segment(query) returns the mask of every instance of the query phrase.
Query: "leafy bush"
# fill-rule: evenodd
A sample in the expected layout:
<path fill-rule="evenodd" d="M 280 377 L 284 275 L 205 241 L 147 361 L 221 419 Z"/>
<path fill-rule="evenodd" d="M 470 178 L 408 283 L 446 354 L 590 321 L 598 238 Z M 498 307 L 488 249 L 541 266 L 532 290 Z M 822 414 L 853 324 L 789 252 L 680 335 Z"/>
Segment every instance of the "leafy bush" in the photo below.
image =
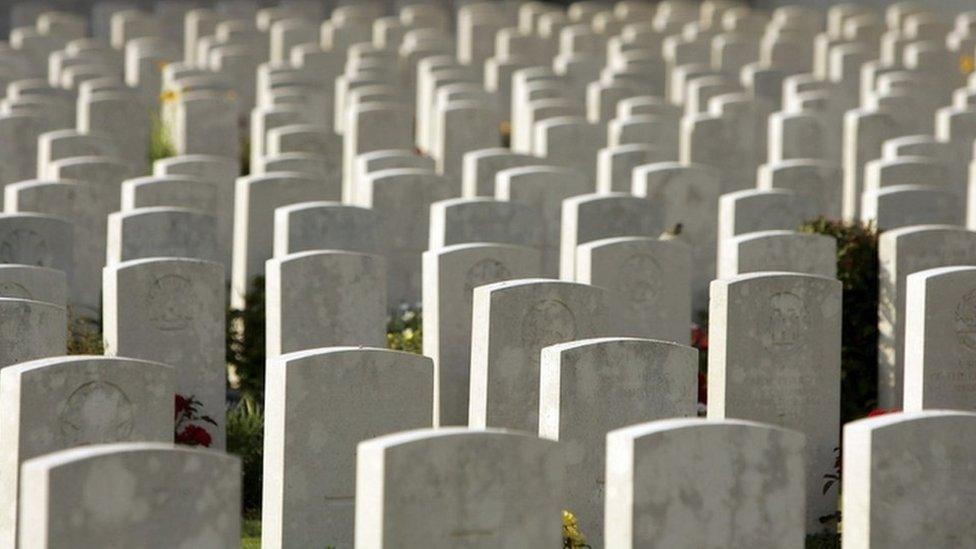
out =
<path fill-rule="evenodd" d="M 387 341 L 389 349 L 405 351 L 422 355 L 422 311 L 419 304 L 401 304 L 388 320 L 387 331 Z"/>
<path fill-rule="evenodd" d="M 104 355 L 104 348 L 101 327 L 99 321 L 83 316 L 77 315 L 69 305 L 68 313 L 67 355 Z"/>
<path fill-rule="evenodd" d="M 238 405 L 229 410 L 227 414 L 227 451 L 240 457 L 242 468 L 242 511 L 246 518 L 259 518 L 262 501 L 264 415 L 260 406 L 241 401 Z"/>
<path fill-rule="evenodd" d="M 263 401 L 265 362 L 265 282 L 263 277 L 256 277 L 245 297 L 246 307 L 242 310 L 229 310 L 226 325 L 227 332 L 226 343 L 226 360 L 231 370 L 231 376 L 235 379 L 234 388 L 238 390 L 242 400 L 247 401 L 249 405 L 261 405 Z"/>
<path fill-rule="evenodd" d="M 864 417 L 877 406 L 877 347 L 878 331 L 877 327 L 878 293 L 878 232 L 871 224 L 830 221 L 822 217 L 803 224 L 799 229 L 803 232 L 833 236 L 837 242 L 837 277 L 843 286 L 841 417 L 843 423 Z"/>
<path fill-rule="evenodd" d="M 175 156 L 176 152 L 167 128 L 163 123 L 158 113 L 154 112 L 150 115 L 151 130 L 148 157 L 151 165 L 157 160 Z"/>
<path fill-rule="evenodd" d="M 807 535 L 805 542 L 805 549 L 841 549 L 840 536 L 841 535 L 833 533 L 820 533 L 822 534 Z"/>
<path fill-rule="evenodd" d="M 240 139 L 240 176 L 247 176 L 251 174 L 250 159 L 250 152 L 251 146 L 249 138 L 245 136 Z"/>
<path fill-rule="evenodd" d="M 175 398 L 175 419 L 174 442 L 181 445 L 209 447 L 212 443 L 212 436 L 202 424 L 217 426 L 217 422 L 209 416 L 200 414 L 200 408 L 204 404 L 192 395 L 188 397 L 176 393 Z"/>

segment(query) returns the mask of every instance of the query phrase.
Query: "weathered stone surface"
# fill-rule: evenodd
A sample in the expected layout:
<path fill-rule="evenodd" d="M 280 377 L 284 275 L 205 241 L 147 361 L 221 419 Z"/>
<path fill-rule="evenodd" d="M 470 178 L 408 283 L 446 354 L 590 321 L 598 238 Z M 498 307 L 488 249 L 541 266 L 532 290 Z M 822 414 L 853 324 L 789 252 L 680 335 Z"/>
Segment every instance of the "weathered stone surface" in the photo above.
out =
<path fill-rule="evenodd" d="M 20 543 L 23 548 L 135 547 L 145 545 L 149 539 L 161 547 L 236 547 L 240 542 L 240 462 L 237 457 L 219 452 L 158 443 L 119 443 L 65 450 L 30 460 L 22 468 L 22 494 Z"/>
<path fill-rule="evenodd" d="M 20 465 L 26 460 L 74 447 L 128 441 L 171 441 L 173 436 L 173 395 L 176 391 L 173 368 L 162 364 L 126 358 L 89 357 L 49 358 L 25 362 L 5 368 L 0 373 L 0 428 L 3 432 L 3 444 L 0 453 L 0 492 L 3 504 L 0 508 L 0 537 L 7 548 L 16 546 L 18 524 L 17 517 Z M 127 505 L 132 501 L 118 501 Z"/>
<path fill-rule="evenodd" d="M 554 344 L 581 339 L 610 335 L 610 321 L 606 291 L 595 286 L 543 279 L 523 279 L 475 287 L 472 314 L 471 381 L 469 399 L 469 425 L 473 427 L 494 426 L 531 431 L 538 426 L 539 364 L 541 349 Z"/>
<path fill-rule="evenodd" d="M 922 546 L 943 548 L 964 547 L 976 544 L 976 531 L 973 527 L 972 508 L 965 504 L 976 490 L 976 465 L 972 458 L 972 450 L 976 443 L 976 413 L 950 411 L 924 411 L 892 414 L 848 423 L 844 429 L 843 486 L 843 503 L 844 521 L 842 542 L 845 548 L 894 547 Z"/>
<path fill-rule="evenodd" d="M 695 415 L 698 389 L 698 355 L 695 349 L 679 344 L 646 339 L 610 337 L 574 341 L 542 348 L 540 365 L 539 436 L 560 441 L 563 448 L 567 478 L 575 479 L 568 484 L 564 508 L 571 509 L 578 519 L 582 531 L 587 533 L 587 541 L 596 546 L 604 546 L 603 533 L 605 450 L 606 435 L 611 430 L 647 421 Z"/>
<path fill-rule="evenodd" d="M 268 363 L 262 543 L 269 547 L 309 547 L 324 544 L 347 549 L 353 547 L 356 500 L 363 492 L 356 479 L 356 447 L 361 441 L 399 431 L 432 427 L 433 369 L 430 358 L 402 352 L 364 347 L 332 347 L 279 355 Z"/>
<path fill-rule="evenodd" d="M 762 272 L 713 281 L 709 322 L 708 418 L 713 419 L 737 418 L 768 423 L 799 431 L 806 436 L 806 532 L 818 533 L 825 527 L 818 518 L 836 511 L 836 492 L 823 493 L 823 475 L 834 471 L 835 453 L 839 440 L 840 409 L 841 285 L 839 281 L 811 275 L 771 272 Z"/>
<path fill-rule="evenodd" d="M 319 250 L 289 254 L 268 261 L 266 287 L 266 342 L 267 356 L 272 357 L 281 354 L 323 347 L 359 345 L 382 347 L 386 340 L 385 328 L 387 305 L 385 286 L 387 277 L 385 260 L 381 256 L 342 251 L 323 251 Z"/>
<path fill-rule="evenodd" d="M 671 419 L 630 426 L 607 434 L 606 494 L 606 547 L 684 547 L 721 548 L 730 546 L 764 548 L 801 548 L 804 543 L 804 438 L 801 433 L 764 424 L 740 420 Z"/>
<path fill-rule="evenodd" d="M 427 251 L 423 256 L 423 298 L 424 354 L 432 358 L 435 366 L 436 402 L 435 423 L 441 425 L 466 425 L 468 421 L 471 355 L 472 305 L 474 289 L 480 286 L 506 280 L 540 276 L 541 256 L 539 250 L 518 246 L 500 244 L 470 243 L 453 245 Z"/>
<path fill-rule="evenodd" d="M 362 442 L 357 451 L 356 545 L 364 549 L 390 548 L 399 546 L 453 549 L 461 542 L 473 547 L 556 547 L 560 542 L 560 518 L 564 480 L 561 452 L 557 443 L 521 433 L 492 429 L 473 431 L 459 427 L 398 433 Z"/>

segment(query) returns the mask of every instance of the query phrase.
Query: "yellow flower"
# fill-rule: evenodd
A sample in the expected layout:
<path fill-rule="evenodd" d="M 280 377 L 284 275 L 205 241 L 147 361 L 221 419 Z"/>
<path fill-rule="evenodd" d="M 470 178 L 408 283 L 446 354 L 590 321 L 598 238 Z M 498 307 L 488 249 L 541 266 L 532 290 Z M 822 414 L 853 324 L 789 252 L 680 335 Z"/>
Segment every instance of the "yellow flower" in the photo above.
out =
<path fill-rule="evenodd" d="M 976 68 L 976 62 L 974 62 L 974 57 L 969 55 L 965 55 L 960 58 L 960 62 L 959 64 L 961 73 L 967 75 L 973 72 L 974 68 Z"/>
<path fill-rule="evenodd" d="M 510 122 L 506 121 L 500 123 L 500 131 L 503 136 L 506 136 L 511 134 L 511 126 Z"/>
<path fill-rule="evenodd" d="M 576 548 L 587 547 L 585 535 L 580 531 L 576 517 L 569 510 L 563 510 L 562 520 L 563 526 L 563 537 L 564 541 L 563 546 L 567 548 Z"/>
<path fill-rule="evenodd" d="M 165 60 L 158 60 L 156 63 L 156 67 L 158 71 L 162 71 L 164 70 L 166 66 L 168 66 L 169 62 Z"/>
<path fill-rule="evenodd" d="M 160 96 L 160 101 L 165 103 L 174 101 L 178 99 L 179 94 L 176 90 L 168 89 L 162 92 Z"/>

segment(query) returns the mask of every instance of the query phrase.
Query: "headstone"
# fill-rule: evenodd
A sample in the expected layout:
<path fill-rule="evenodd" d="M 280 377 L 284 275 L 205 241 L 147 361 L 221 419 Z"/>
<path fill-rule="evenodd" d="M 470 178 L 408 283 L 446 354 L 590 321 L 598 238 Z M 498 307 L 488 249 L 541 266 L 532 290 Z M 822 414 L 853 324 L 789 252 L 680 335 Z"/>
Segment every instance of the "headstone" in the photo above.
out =
<path fill-rule="evenodd" d="M 630 193 L 632 185 L 632 173 L 634 168 L 641 165 L 656 162 L 673 160 L 676 158 L 668 151 L 662 150 L 649 145 L 636 143 L 605 147 L 598 152 L 596 182 L 596 191 L 602 194 L 617 192 Z"/>
<path fill-rule="evenodd" d="M 844 525 L 842 535 L 843 547 L 860 548 L 891 546 L 963 547 L 976 543 L 971 511 L 963 502 L 969 501 L 976 488 L 976 464 L 972 459 L 972 449 L 976 441 L 976 413 L 949 411 L 915 411 L 865 419 L 847 424 L 844 429 L 843 488 Z"/>
<path fill-rule="evenodd" d="M 100 134 L 85 133 L 72 129 L 63 129 L 41 134 L 38 139 L 37 176 L 41 179 L 53 177 L 48 168 L 52 162 L 65 158 L 98 156 L 118 159 L 120 156 L 118 146 L 114 140 Z"/>
<path fill-rule="evenodd" d="M 379 251 L 380 231 L 380 221 L 375 212 L 370 209 L 327 201 L 299 202 L 275 209 L 273 257 L 279 258 L 292 253 L 313 250 L 340 250 L 375 254 Z"/>
<path fill-rule="evenodd" d="M 450 245 L 468 243 L 491 243 L 519 245 L 541 250 L 542 238 L 542 224 L 532 207 L 528 205 L 482 197 L 457 198 L 438 201 L 431 204 L 429 251 Z"/>
<path fill-rule="evenodd" d="M 50 175 L 53 180 L 65 180 L 86 182 L 100 187 L 97 193 L 99 197 L 104 197 L 109 212 L 119 211 L 121 202 L 121 185 L 123 181 L 135 176 L 134 169 L 129 165 L 120 161 L 105 157 L 75 157 L 55 161 L 50 166 Z"/>
<path fill-rule="evenodd" d="M 4 442 L 0 458 L 0 470 L 3 480 L 0 484 L 4 504 L 0 510 L 0 536 L 5 546 L 16 547 L 18 527 L 31 528 L 24 520 L 18 526 L 18 512 L 20 465 L 27 460 L 62 450 L 95 444 L 135 441 L 171 441 L 173 437 L 173 417 L 174 373 L 171 367 L 158 363 L 125 358 L 89 357 L 48 358 L 30 361 L 4 368 L 0 377 L 2 399 L 0 409 Z M 29 542 L 40 543 L 42 537 Z M 133 501 L 122 501 L 128 506 Z"/>
<path fill-rule="evenodd" d="M 73 228 L 70 222 L 61 217 L 36 213 L 1 213 L 0 218 L 0 264 L 19 264 L 53 268 L 65 272 L 70 279 L 73 273 Z"/>
<path fill-rule="evenodd" d="M 216 214 L 217 220 L 218 242 L 220 246 L 221 260 L 225 267 L 225 276 L 230 280 L 232 265 L 234 202 L 235 182 L 240 170 L 240 165 L 237 159 L 205 155 L 182 155 L 156 160 L 153 166 L 153 176 L 186 176 L 216 184 L 218 197 Z"/>
<path fill-rule="evenodd" d="M 241 158 L 236 100 L 227 93 L 200 91 L 193 91 L 180 97 L 175 107 L 175 130 L 172 137 L 176 155 L 210 155 L 237 160 Z"/>
<path fill-rule="evenodd" d="M 560 279 L 568 281 L 576 281 L 576 260 L 577 246 L 591 241 L 613 237 L 633 236 L 656 237 L 663 231 L 662 216 L 659 208 L 649 201 L 626 193 L 612 193 L 610 194 L 587 194 L 568 198 L 562 201 L 560 249 Z"/>
<path fill-rule="evenodd" d="M 66 353 L 67 317 L 65 308 L 54 304 L 26 299 L 0 298 L 0 368 L 36 359 L 61 355 Z"/>
<path fill-rule="evenodd" d="M 585 176 L 591 190 L 595 188 L 596 157 L 599 150 L 605 146 L 606 130 L 600 124 L 593 124 L 580 117 L 560 116 L 540 121 L 534 125 L 533 155 L 545 158 L 546 163 L 561 166 L 578 171 Z"/>
<path fill-rule="evenodd" d="M 241 466 L 238 458 L 224 453 L 183 447 L 161 443 L 119 443 L 65 450 L 30 460 L 22 466 L 21 547 L 38 547 L 59 548 L 76 547 L 141 546 L 149 539 L 165 547 L 232 547 L 240 543 Z"/>
<path fill-rule="evenodd" d="M 108 236 L 106 265 L 137 259 L 155 257 L 180 257 L 220 262 L 221 256 L 217 253 L 216 220 L 213 216 L 194 209 L 166 207 L 151 207 L 110 214 L 108 220 Z"/>
<path fill-rule="evenodd" d="M 0 186 L 37 177 L 36 169 L 38 137 L 44 132 L 50 130 L 42 117 L 30 115 L 0 115 L 0 148 Z"/>
<path fill-rule="evenodd" d="M 843 174 L 840 166 L 829 162 L 812 159 L 797 159 L 768 163 L 760 166 L 757 178 L 757 188 L 761 190 L 780 189 L 790 190 L 799 194 L 812 197 L 817 203 L 816 211 L 829 219 L 841 219 L 843 199 Z"/>
<path fill-rule="evenodd" d="M 459 428 L 443 428 L 391 434 L 360 443 L 357 454 L 356 544 L 362 549 L 387 549 L 397 545 L 449 549 L 459 545 L 510 547 L 556 547 L 560 542 L 560 518 L 564 487 L 562 453 L 557 443 L 525 434 L 494 429 L 474 430 Z"/>
<path fill-rule="evenodd" d="M 467 152 L 464 156 L 462 173 L 462 196 L 468 198 L 480 196 L 487 196 L 491 197 L 495 195 L 495 189 L 496 173 L 509 168 L 537 165 L 544 163 L 543 159 L 523 154 L 515 153 L 508 149 L 500 148 L 488 148 Z"/>
<path fill-rule="evenodd" d="M 217 425 L 200 422 L 195 424 L 207 430 L 212 439 L 212 447 L 222 450 L 225 446 L 226 370 L 224 340 L 226 336 L 226 312 L 223 268 L 221 264 L 197 259 L 169 257 L 122 261 L 105 267 L 103 282 L 103 337 L 107 355 L 154 361 L 173 366 L 177 393 L 187 399 L 192 397 L 200 402 L 200 415 L 210 416 Z"/>
<path fill-rule="evenodd" d="M 906 277 L 913 273 L 933 268 L 976 264 L 976 233 L 957 226 L 939 225 L 923 225 L 906 227 L 883 232 L 879 237 L 878 246 L 879 261 L 878 348 L 878 406 L 885 409 L 902 407 L 906 316 Z"/>
<path fill-rule="evenodd" d="M 356 157 L 363 153 L 379 150 L 402 149 L 413 149 L 413 111 L 405 105 L 386 103 L 368 103 L 361 105 L 353 106 L 346 114 L 347 123 L 343 141 L 343 173 L 345 178 L 352 173 Z M 344 179 L 343 197 L 352 197 L 353 193 L 347 191 L 348 179 Z"/>
<path fill-rule="evenodd" d="M 976 380 L 968 367 L 976 350 L 973 336 L 976 328 L 976 267 L 943 267 L 909 274 L 906 281 L 906 312 L 903 408 L 907 411 L 916 412 L 926 409 L 974 410 L 973 396 L 976 391 Z"/>
<path fill-rule="evenodd" d="M 100 316 L 100 289 L 101 271 L 106 255 L 107 218 L 111 201 L 118 199 L 118 195 L 109 185 L 103 186 L 88 183 L 64 181 L 25 181 L 6 186 L 7 198 L 5 202 L 6 210 L 16 212 L 37 212 L 60 217 L 71 222 L 72 263 L 68 279 L 73 313 L 95 319 Z"/>
<path fill-rule="evenodd" d="M 219 183 L 190 176 L 178 176 L 171 175 L 141 177 L 125 181 L 122 186 L 122 211 L 130 211 L 137 208 L 154 207 L 176 207 L 196 209 L 215 217 L 217 225 L 217 246 L 222 259 L 227 255 L 223 252 L 232 248 L 232 209 L 220 205 L 221 191 Z M 224 262 L 224 269 L 229 273 L 231 265 Z"/>
<path fill-rule="evenodd" d="M 0 265 L 0 298 L 10 298 L 31 300 L 54 304 L 60 307 L 65 307 L 67 300 L 67 285 L 65 273 L 52 268 L 13 264 Z"/>
<path fill-rule="evenodd" d="M 763 271 L 778 271 L 803 273 L 832 278 L 836 276 L 837 255 L 836 248 L 836 240 L 833 236 L 782 230 L 770 230 L 745 233 L 728 239 L 724 243 L 719 261 L 718 278 L 728 278 L 747 273 Z"/>
<path fill-rule="evenodd" d="M 266 275 L 266 354 L 270 357 L 293 352 L 325 347 L 362 345 L 376 347 L 384 346 L 386 339 L 385 327 L 387 302 L 384 290 L 387 276 L 386 263 L 380 256 L 345 251 L 329 251 L 299 252 L 268 260 Z"/>
<path fill-rule="evenodd" d="M 865 167 L 868 162 L 881 156 L 882 144 L 888 139 L 904 134 L 898 123 L 887 110 L 878 110 L 859 109 L 849 111 L 845 114 L 844 125 L 844 149 L 843 153 L 844 189 L 843 215 L 845 220 L 851 221 L 858 218 L 860 205 L 860 197 L 863 190 Z"/>
<path fill-rule="evenodd" d="M 537 249 L 505 244 L 468 243 L 435 248 L 423 253 L 423 296 L 424 354 L 432 358 L 435 366 L 435 423 L 441 425 L 467 425 L 468 419 L 471 355 L 471 327 L 473 291 L 477 287 L 506 280 L 535 277 L 540 274 L 541 256 Z"/>
<path fill-rule="evenodd" d="M 681 164 L 677 162 L 663 162 L 640 166 L 633 171 L 633 194 L 646 198 L 653 204 L 659 204 L 664 215 L 663 226 L 676 233 L 676 237 L 690 246 L 693 256 L 692 262 L 693 284 L 692 304 L 694 312 L 706 309 L 708 297 L 707 285 L 714 277 L 716 267 L 717 235 L 716 223 L 721 183 L 719 174 L 706 166 Z"/>
<path fill-rule="evenodd" d="M 422 169 L 431 171 L 435 171 L 435 161 L 430 157 L 421 155 L 417 150 L 380 150 L 361 154 L 356 158 L 354 173 L 350 174 L 351 182 L 349 191 L 353 194 L 348 197 L 343 196 L 343 201 L 347 203 L 356 203 L 362 192 L 363 182 L 371 173 L 389 169 L 406 168 Z"/>
<path fill-rule="evenodd" d="M 438 111 L 434 130 L 437 135 L 435 139 L 437 150 L 433 151 L 437 162 L 438 172 L 457 182 L 453 189 L 453 196 L 461 196 L 460 178 L 462 174 L 463 158 L 466 153 L 496 146 L 500 143 L 500 118 L 496 108 L 473 101 L 450 101 Z"/>
<path fill-rule="evenodd" d="M 894 185 L 878 189 L 865 191 L 861 200 L 861 222 L 870 223 L 882 231 L 916 225 L 942 224 L 953 225 L 963 225 L 963 217 L 958 195 L 946 186 L 924 185 Z"/>
<path fill-rule="evenodd" d="M 273 235 L 274 213 L 276 208 L 297 203 L 325 199 L 322 182 L 295 173 L 280 172 L 257 176 L 242 177 L 237 180 L 235 190 L 234 243 L 231 302 L 234 307 L 243 308 L 245 297 L 256 277 L 263 276 L 265 263 L 273 254 Z"/>
<path fill-rule="evenodd" d="M 433 391 L 433 368 L 429 358 L 402 352 L 371 348 L 332 347 L 282 355 L 269 361 L 267 377 L 267 432 L 264 443 L 265 456 L 262 543 L 268 547 L 318 546 L 353 547 L 356 499 L 366 493 L 356 476 L 356 446 L 363 440 L 400 431 L 432 427 Z M 398 536 L 396 544 L 406 541 Z M 364 542 L 356 538 L 356 546 Z"/>
<path fill-rule="evenodd" d="M 837 511 L 836 492 L 823 493 L 824 475 L 833 472 L 839 439 L 841 367 L 841 282 L 823 277 L 793 273 L 761 272 L 713 281 L 709 322 L 708 419 L 737 418 L 768 423 L 802 432 L 806 437 L 805 461 L 806 533 L 820 533 L 825 527 L 819 519 Z"/>
<path fill-rule="evenodd" d="M 678 547 L 687 544 L 702 547 L 730 545 L 766 549 L 804 546 L 804 438 L 801 433 L 764 424 L 740 420 L 668 419 L 635 425 L 610 432 L 607 436 L 606 501 L 605 543 L 607 547 Z M 744 487 L 745 478 L 755 489 Z"/>
<path fill-rule="evenodd" d="M 543 279 L 523 279 L 486 285 L 474 289 L 472 316 L 471 378 L 469 400 L 469 426 L 478 428 L 489 426 L 531 431 L 538 423 L 540 349 L 559 343 L 607 335 L 611 329 L 606 290 L 594 286 Z"/>
<path fill-rule="evenodd" d="M 759 190 L 750 189 L 724 194 L 719 198 L 718 233 L 718 255 L 721 259 L 725 254 L 724 248 L 730 239 L 737 236 L 758 231 L 773 230 L 798 230 L 803 223 L 815 219 L 819 214 L 816 201 L 808 195 L 782 189 Z"/>
<path fill-rule="evenodd" d="M 138 96 L 130 92 L 98 92 L 87 98 L 79 98 L 77 128 L 82 132 L 103 134 L 113 140 L 117 145 L 121 160 L 130 164 L 137 170 L 144 173 L 148 167 L 148 154 L 150 139 L 150 123 L 143 103 Z"/>
<path fill-rule="evenodd" d="M 542 348 L 540 367 L 539 436 L 558 440 L 566 450 L 564 458 L 567 478 L 575 479 L 568 484 L 564 508 L 572 510 L 589 543 L 603 547 L 603 520 L 607 433 L 611 430 L 646 421 L 679 417 L 695 417 L 698 391 L 698 359 L 696 350 L 681 344 L 645 339 L 611 337 L 580 340 Z"/>
<path fill-rule="evenodd" d="M 544 275 L 553 277 L 558 276 L 561 233 L 562 201 L 567 198 L 583 194 L 592 189 L 592 183 L 584 176 L 570 169 L 551 166 L 529 166 L 520 168 L 510 168 L 499 172 L 496 177 L 495 198 L 527 205 L 533 208 L 543 225 L 541 247 L 543 255 L 542 271 Z"/>
<path fill-rule="evenodd" d="M 643 237 L 618 237 L 598 240 L 579 245 L 576 254 L 576 281 L 607 289 L 615 303 L 614 314 L 615 327 L 614 334 L 676 342 L 685 344 L 689 342 L 692 308 L 691 298 L 692 250 L 684 242 Z"/>
<path fill-rule="evenodd" d="M 395 307 L 402 303 L 418 303 L 421 298 L 421 255 L 428 245 L 430 206 L 433 202 L 451 197 L 450 181 L 427 170 L 419 169 L 392 169 L 371 173 L 363 183 L 358 205 L 373 209 L 381 221 L 381 252 L 387 260 L 387 297 L 390 305 Z"/>

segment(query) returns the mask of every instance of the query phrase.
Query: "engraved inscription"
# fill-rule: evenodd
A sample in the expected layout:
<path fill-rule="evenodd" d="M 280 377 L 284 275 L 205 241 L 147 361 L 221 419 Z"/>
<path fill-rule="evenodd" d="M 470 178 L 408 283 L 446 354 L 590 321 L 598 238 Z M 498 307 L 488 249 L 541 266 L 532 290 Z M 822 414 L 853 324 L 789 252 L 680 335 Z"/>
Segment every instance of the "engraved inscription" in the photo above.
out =
<path fill-rule="evenodd" d="M 629 302 L 632 307 L 644 306 L 653 303 L 659 296 L 661 289 L 661 269 L 658 263 L 650 254 L 636 254 L 631 256 L 624 262 L 621 274 L 623 284 L 621 289 L 629 298 Z"/>
<path fill-rule="evenodd" d="M 54 262 L 51 252 L 44 237 L 35 231 L 27 229 L 18 229 L 9 232 L 0 239 L 0 263 L 16 263 L 29 265 L 51 267 Z"/>
<path fill-rule="evenodd" d="M 536 303 L 524 315 L 521 323 L 522 343 L 527 348 L 538 349 L 555 344 L 576 340 L 577 328 L 575 317 L 571 311 L 565 304 L 558 300 L 548 299 Z M 533 353 L 534 362 L 539 360 L 538 353 Z"/>
<path fill-rule="evenodd" d="M 466 274 L 464 290 L 469 301 L 474 288 L 484 285 L 505 280 L 512 278 L 511 273 L 505 265 L 498 261 L 493 259 L 485 259 L 478 262 L 471 267 Z"/>
<path fill-rule="evenodd" d="M 73 392 L 63 404 L 59 416 L 60 429 L 65 446 L 70 447 L 86 444 L 104 443 L 127 440 L 133 428 L 133 406 L 129 399 L 118 386 L 104 381 L 92 381 L 82 385 Z"/>
<path fill-rule="evenodd" d="M 973 289 L 961 297 L 955 309 L 954 322 L 954 326 L 958 341 L 963 346 L 971 350 L 976 350 L 976 289 Z"/>
<path fill-rule="evenodd" d="M 790 349 L 796 345 L 805 328 L 806 320 L 806 311 L 802 299 L 795 294 L 788 292 L 783 292 L 772 295 L 769 302 L 769 336 L 768 340 L 771 347 L 778 350 Z"/>
<path fill-rule="evenodd" d="M 161 331 L 176 331 L 186 329 L 193 320 L 193 311 L 195 306 L 193 302 L 192 285 L 188 279 L 178 275 L 165 275 L 158 278 L 151 283 L 147 293 L 146 304 L 149 321 L 155 328 Z"/>
<path fill-rule="evenodd" d="M 32 294 L 23 286 L 17 283 L 10 281 L 6 282 L 0 282 L 0 297 L 27 299 L 33 299 Z"/>

